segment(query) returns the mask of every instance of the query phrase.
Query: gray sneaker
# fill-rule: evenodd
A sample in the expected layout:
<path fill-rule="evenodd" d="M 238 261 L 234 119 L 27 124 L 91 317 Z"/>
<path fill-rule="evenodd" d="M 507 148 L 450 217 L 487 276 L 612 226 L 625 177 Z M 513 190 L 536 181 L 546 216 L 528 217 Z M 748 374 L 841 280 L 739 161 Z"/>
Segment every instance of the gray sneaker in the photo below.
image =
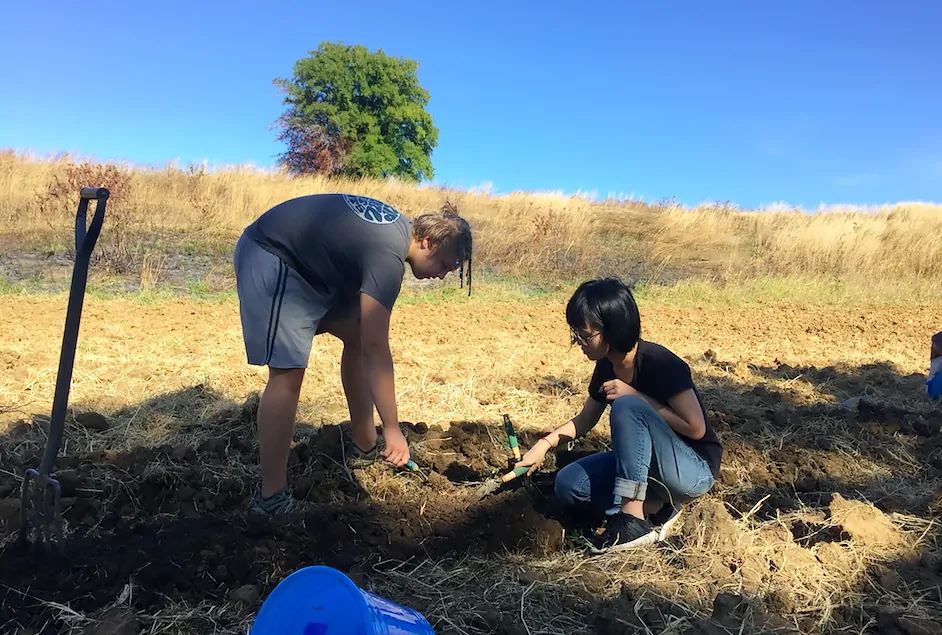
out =
<path fill-rule="evenodd" d="M 375 447 L 369 451 L 365 452 L 359 449 L 352 439 L 348 438 L 345 444 L 345 454 L 347 466 L 351 469 L 362 469 L 370 466 L 379 461 L 383 460 L 382 453 L 385 448 L 384 438 L 379 434 Z"/>
<path fill-rule="evenodd" d="M 251 505 L 251 512 L 256 515 L 263 516 L 285 516 L 290 515 L 298 510 L 299 504 L 297 500 L 293 497 L 289 488 L 285 487 L 269 497 L 262 497 L 260 491 L 256 492 Z"/>

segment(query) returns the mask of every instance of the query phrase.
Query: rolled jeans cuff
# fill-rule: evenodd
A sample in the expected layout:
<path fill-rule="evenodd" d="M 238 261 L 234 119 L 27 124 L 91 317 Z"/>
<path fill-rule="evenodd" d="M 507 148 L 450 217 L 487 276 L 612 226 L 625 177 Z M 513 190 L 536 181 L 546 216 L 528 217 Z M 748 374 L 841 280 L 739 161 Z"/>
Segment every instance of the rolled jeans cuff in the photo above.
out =
<path fill-rule="evenodd" d="M 646 495 L 647 483 L 629 480 L 618 477 L 615 478 L 614 492 L 616 496 L 620 496 L 624 499 L 633 500 L 645 500 Z"/>

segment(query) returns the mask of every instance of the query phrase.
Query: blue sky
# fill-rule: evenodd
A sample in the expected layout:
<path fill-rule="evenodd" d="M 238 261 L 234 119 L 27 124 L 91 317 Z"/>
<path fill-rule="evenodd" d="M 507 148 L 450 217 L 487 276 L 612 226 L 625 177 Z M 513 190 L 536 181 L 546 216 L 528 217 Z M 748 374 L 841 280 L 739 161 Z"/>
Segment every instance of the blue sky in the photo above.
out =
<path fill-rule="evenodd" d="M 56 1 L 7 3 L 0 51 L 0 147 L 47 153 L 68 151 L 91 157 L 160 165 L 168 161 L 269 165 L 282 148 L 271 125 L 284 108 L 272 79 L 291 76 L 293 63 L 326 40 L 362 45 L 419 62 L 419 80 L 433 95 L 428 107 L 441 134 L 433 159 L 436 182 L 466 188 L 491 182 L 495 191 L 538 190 L 586 191 L 652 200 L 672 196 L 687 204 L 725 199 L 746 207 L 781 202 L 812 208 L 822 203 L 876 204 L 904 200 L 942 200 L 942 57 L 937 42 L 942 2 L 924 1 L 815 0 L 760 2 L 542 2 L 322 1 L 136 2 Z"/>

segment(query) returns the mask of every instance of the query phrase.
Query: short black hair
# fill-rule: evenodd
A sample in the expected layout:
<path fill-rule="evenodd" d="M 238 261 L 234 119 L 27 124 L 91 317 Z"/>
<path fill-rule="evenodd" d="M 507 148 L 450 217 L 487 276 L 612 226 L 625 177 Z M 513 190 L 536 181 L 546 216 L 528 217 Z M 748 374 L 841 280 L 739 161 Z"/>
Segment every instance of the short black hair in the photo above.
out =
<path fill-rule="evenodd" d="M 583 282 L 575 291 L 567 304 L 566 311 L 566 320 L 573 334 L 573 343 L 577 341 L 576 332 L 587 327 L 600 331 L 603 339 L 614 350 L 625 353 L 632 350 L 640 338 L 641 328 L 639 311 L 630 287 L 614 276 Z"/>

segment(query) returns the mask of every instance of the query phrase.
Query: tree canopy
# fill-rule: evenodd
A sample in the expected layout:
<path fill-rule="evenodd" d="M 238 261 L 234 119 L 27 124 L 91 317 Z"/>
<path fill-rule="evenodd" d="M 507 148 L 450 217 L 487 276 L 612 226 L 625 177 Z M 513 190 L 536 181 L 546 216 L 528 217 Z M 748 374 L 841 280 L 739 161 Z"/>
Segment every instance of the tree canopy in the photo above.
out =
<path fill-rule="evenodd" d="M 286 143 L 288 149 L 279 156 L 279 162 L 290 172 L 297 174 L 313 173 L 336 174 L 354 177 L 394 177 L 415 182 L 434 177 L 431 155 L 437 143 L 439 133 L 426 109 L 430 95 L 419 83 L 416 73 L 419 64 L 412 60 L 387 56 L 382 49 L 372 52 L 360 45 L 324 42 L 317 49 L 295 63 L 292 79 L 277 79 L 273 82 L 284 90 L 287 109 L 276 122 L 280 129 L 279 140 Z"/>

